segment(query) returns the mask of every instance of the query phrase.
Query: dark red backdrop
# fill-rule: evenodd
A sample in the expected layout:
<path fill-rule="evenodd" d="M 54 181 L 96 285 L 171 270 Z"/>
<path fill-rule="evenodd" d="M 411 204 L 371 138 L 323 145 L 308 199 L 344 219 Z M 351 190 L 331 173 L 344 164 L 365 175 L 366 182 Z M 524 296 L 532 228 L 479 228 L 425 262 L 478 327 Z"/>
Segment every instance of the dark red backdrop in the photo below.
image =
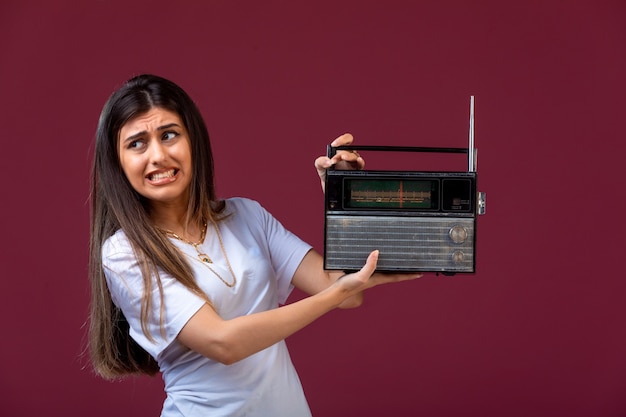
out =
<path fill-rule="evenodd" d="M 87 309 L 88 181 L 92 138 L 101 106 L 114 88 L 131 75 L 148 71 L 171 78 L 188 90 L 206 116 L 217 157 L 217 186 L 220 196 L 242 195 L 258 199 L 291 229 L 320 249 L 322 238 L 322 198 L 311 162 L 335 136 L 350 130 L 359 143 L 431 146 L 466 146 L 468 96 L 476 95 L 476 142 L 479 149 L 480 189 L 488 193 L 488 214 L 480 218 L 478 274 L 451 278 L 428 276 L 419 281 L 373 290 L 360 310 L 334 312 L 287 340 L 316 416 L 626 416 L 626 293 L 623 214 L 626 204 L 623 179 L 626 53 L 626 4 L 622 1 L 365 1 L 169 2 L 94 1 L 70 3 L 5 0 L 0 6 L 1 152 L 2 184 L 0 274 L 2 331 L 0 384 L 2 416 L 157 416 L 163 399 L 161 379 L 138 378 L 112 383 L 93 377 L 83 352 Z M 418 160 L 414 169 L 424 169 L 441 161 Z"/>

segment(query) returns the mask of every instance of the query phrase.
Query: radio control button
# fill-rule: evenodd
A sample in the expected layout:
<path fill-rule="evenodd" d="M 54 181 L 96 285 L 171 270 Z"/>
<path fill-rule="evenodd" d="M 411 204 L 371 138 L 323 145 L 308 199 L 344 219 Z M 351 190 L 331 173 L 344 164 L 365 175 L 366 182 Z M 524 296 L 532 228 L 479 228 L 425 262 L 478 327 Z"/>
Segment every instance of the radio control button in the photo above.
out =
<path fill-rule="evenodd" d="M 452 253 L 452 261 L 455 263 L 462 263 L 464 259 L 464 254 L 462 251 L 458 250 Z"/>
<path fill-rule="evenodd" d="M 462 226 L 458 225 L 456 225 L 449 229 L 449 236 L 452 241 L 453 242 L 457 244 L 461 244 L 465 242 L 468 236 L 468 233 L 466 228 Z"/>

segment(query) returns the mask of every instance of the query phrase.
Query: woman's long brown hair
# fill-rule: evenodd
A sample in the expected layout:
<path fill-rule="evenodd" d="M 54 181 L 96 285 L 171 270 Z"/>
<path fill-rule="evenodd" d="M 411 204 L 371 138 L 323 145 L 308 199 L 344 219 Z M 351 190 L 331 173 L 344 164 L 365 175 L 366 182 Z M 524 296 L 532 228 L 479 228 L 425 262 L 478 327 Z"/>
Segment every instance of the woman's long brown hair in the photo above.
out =
<path fill-rule="evenodd" d="M 147 325 L 152 309 L 151 293 L 153 285 L 157 286 L 161 295 L 161 315 L 163 307 L 163 298 L 161 284 L 157 270 L 161 270 L 175 278 L 187 287 L 209 301 L 196 283 L 190 267 L 178 250 L 155 228 L 150 218 L 147 201 L 133 189 L 122 170 L 118 153 L 118 138 L 121 127 L 130 120 L 156 107 L 177 113 L 181 118 L 189 134 L 191 145 L 193 174 L 190 186 L 190 195 L 187 212 L 187 220 L 200 223 L 204 219 L 213 219 L 223 210 L 223 204 L 216 204 L 213 162 L 208 132 L 200 112 L 185 91 L 171 81 L 152 75 L 140 75 L 131 79 L 111 95 L 103 109 L 98 123 L 91 179 L 90 264 L 89 273 L 91 285 L 90 321 L 89 330 L 89 349 L 95 371 L 107 379 L 135 373 L 156 374 L 159 370 L 156 361 L 130 337 L 128 322 L 118 307 L 113 303 L 104 274 L 102 260 L 102 248 L 105 241 L 119 229 L 124 231 L 133 249 L 143 277 L 144 289 L 141 305 L 141 317 L 142 329 L 150 339 Z"/>

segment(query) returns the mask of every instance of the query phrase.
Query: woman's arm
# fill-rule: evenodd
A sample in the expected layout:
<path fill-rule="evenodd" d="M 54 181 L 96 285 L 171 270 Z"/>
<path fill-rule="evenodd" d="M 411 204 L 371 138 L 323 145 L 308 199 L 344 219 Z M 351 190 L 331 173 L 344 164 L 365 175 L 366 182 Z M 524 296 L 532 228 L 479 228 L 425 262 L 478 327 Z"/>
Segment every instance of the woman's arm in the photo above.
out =
<path fill-rule="evenodd" d="M 395 274 L 391 275 L 374 274 L 379 252 L 373 251 L 360 271 L 343 276 L 324 288 L 314 280 L 306 279 L 307 285 L 314 291 L 319 290 L 314 295 L 282 307 L 229 320 L 223 320 L 211 306 L 205 305 L 189 320 L 178 335 L 178 339 L 182 344 L 199 353 L 225 364 L 232 364 L 264 349 L 288 337 L 330 311 L 340 306 L 343 302 L 366 289 L 383 283 L 401 281 L 419 277 L 420 275 Z M 298 279 L 311 274 L 318 274 L 316 256 L 307 254 L 293 279 Z M 333 277 L 329 276 L 327 282 L 331 282 Z"/>
<path fill-rule="evenodd" d="M 305 256 L 293 276 L 292 283 L 295 287 L 309 295 L 317 294 L 330 286 L 338 279 L 345 275 L 342 271 L 328 271 L 323 269 L 323 259 L 321 255 L 314 250 L 310 250 Z M 361 291 L 344 300 L 338 307 L 343 309 L 359 307 L 363 301 L 363 292 Z"/>
<path fill-rule="evenodd" d="M 323 269 L 323 259 L 316 251 L 310 250 L 300 263 L 292 279 L 292 283 L 301 290 L 310 295 L 309 297 L 276 309 L 239 317 L 229 320 L 223 320 L 212 307 L 206 304 L 189 320 L 178 335 L 178 340 L 187 347 L 210 358 L 226 364 L 234 363 L 266 348 L 286 338 L 335 308 L 346 308 L 355 307 L 361 304 L 364 290 L 380 284 L 418 278 L 421 274 L 414 275 L 402 274 L 375 274 L 379 251 L 372 252 L 361 270 L 348 275 L 338 271 L 327 271 Z M 358 154 L 343 151 L 337 153 L 333 158 L 321 157 L 316 159 L 315 163 L 323 188 L 327 168 L 334 165 L 339 169 L 362 169 L 365 162 Z M 350 145 L 354 139 L 351 134 L 345 134 L 332 141 L 331 146 Z"/>

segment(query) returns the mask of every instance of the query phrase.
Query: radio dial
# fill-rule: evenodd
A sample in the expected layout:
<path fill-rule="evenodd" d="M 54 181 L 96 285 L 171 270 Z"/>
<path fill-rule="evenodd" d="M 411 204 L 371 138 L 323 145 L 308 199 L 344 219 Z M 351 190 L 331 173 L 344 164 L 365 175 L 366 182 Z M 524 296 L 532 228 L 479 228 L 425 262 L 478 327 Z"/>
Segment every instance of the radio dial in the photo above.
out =
<path fill-rule="evenodd" d="M 457 250 L 452 254 L 452 258 L 453 262 L 457 264 L 462 263 L 464 259 L 464 255 L 463 251 Z"/>
<path fill-rule="evenodd" d="M 461 244 L 465 242 L 467 238 L 468 234 L 467 230 L 464 226 L 456 225 L 449 229 L 449 236 L 452 241 L 457 244 Z"/>

